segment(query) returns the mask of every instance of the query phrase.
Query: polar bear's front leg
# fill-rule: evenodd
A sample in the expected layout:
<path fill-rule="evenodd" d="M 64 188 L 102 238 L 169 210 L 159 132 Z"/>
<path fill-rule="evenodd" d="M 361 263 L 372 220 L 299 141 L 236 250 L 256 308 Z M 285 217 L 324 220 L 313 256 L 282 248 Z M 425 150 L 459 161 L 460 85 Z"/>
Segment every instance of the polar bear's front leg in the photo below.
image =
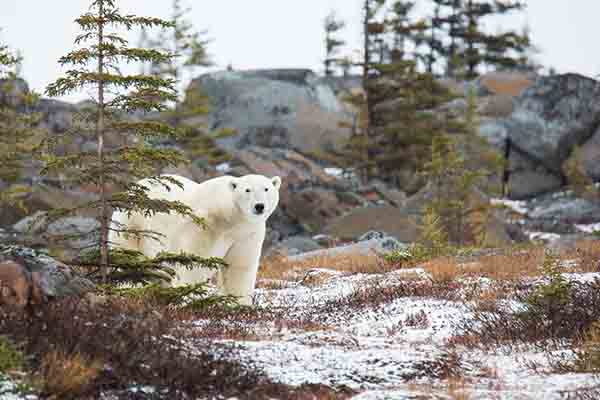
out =
<path fill-rule="evenodd" d="M 252 235 L 244 240 L 234 243 L 224 257 L 224 261 L 228 264 L 219 275 L 220 279 L 219 285 L 224 294 L 231 295 L 239 297 L 240 304 L 247 305 L 251 305 L 253 292 L 255 287 L 256 279 L 265 232 L 263 231 Z"/>

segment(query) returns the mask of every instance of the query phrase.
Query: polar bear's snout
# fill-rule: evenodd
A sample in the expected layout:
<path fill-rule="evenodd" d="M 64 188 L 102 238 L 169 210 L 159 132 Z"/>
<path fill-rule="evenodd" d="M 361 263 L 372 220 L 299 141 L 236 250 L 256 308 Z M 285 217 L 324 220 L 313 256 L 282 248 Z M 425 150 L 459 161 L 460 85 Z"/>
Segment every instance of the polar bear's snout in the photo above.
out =
<path fill-rule="evenodd" d="M 260 215 L 264 213 L 265 207 L 264 203 L 257 203 L 254 207 L 254 211 L 256 215 Z"/>

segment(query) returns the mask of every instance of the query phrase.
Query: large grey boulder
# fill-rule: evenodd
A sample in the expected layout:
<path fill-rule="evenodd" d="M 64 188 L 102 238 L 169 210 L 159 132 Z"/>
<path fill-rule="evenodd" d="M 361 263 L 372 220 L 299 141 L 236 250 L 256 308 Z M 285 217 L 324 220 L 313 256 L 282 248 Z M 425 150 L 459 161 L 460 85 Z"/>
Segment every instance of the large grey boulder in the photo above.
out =
<path fill-rule="evenodd" d="M 513 100 L 513 110 L 509 117 L 501 118 L 481 118 L 479 133 L 500 151 L 504 151 L 507 137 L 512 141 L 512 149 L 509 167 L 511 171 L 510 184 L 510 197 L 518 199 L 528 198 L 558 189 L 564 183 L 561 174 L 562 163 L 568 158 L 574 146 L 584 144 L 584 165 L 590 174 L 600 176 L 600 171 L 595 163 L 597 146 L 593 138 L 600 125 L 600 83 L 592 79 L 576 74 L 565 74 L 538 78 Z"/>
<path fill-rule="evenodd" d="M 204 74 L 191 83 L 190 90 L 198 90 L 209 97 L 210 109 L 207 124 L 210 129 L 232 128 L 239 134 L 219 141 L 223 147 L 233 150 L 252 145 L 267 147 L 289 147 L 305 151 L 310 151 L 334 144 L 348 134 L 348 129 L 339 128 L 338 122 L 349 118 L 343 111 L 343 107 L 329 83 L 316 75 L 312 71 L 303 69 L 273 69 L 275 70 L 226 71 Z"/>
<path fill-rule="evenodd" d="M 38 211 L 32 215 L 24 218 L 12 226 L 12 231 L 26 236 L 30 235 L 45 236 L 59 240 L 67 247 L 76 251 L 88 248 L 98 242 L 100 225 L 95 218 L 78 216 L 64 217 L 49 223 L 47 222 L 46 213 L 42 211 Z"/>
<path fill-rule="evenodd" d="M 35 282 L 44 297 L 50 298 L 66 296 L 79 295 L 94 289 L 94 284 L 90 281 L 75 274 L 70 267 L 54 259 L 43 253 L 38 252 L 29 248 L 20 246 L 8 246 L 0 244 L 0 263 L 7 261 L 13 261 L 24 267 L 25 271 L 29 275 L 35 274 Z"/>
<path fill-rule="evenodd" d="M 561 176 L 554 171 L 549 169 L 543 164 L 531 159 L 528 155 L 517 148 L 512 151 L 509 159 L 510 177 L 508 188 L 509 195 L 513 199 L 526 199 L 535 196 L 555 191 L 560 189 L 563 183 Z"/>
<path fill-rule="evenodd" d="M 508 132 L 514 145 L 550 169 L 558 172 L 562 162 L 568 157 L 573 146 L 577 144 L 581 144 L 590 139 L 600 124 L 600 83 L 595 80 L 576 74 L 566 74 L 540 78 L 535 83 L 527 88 L 515 101 L 515 108 L 509 119 L 505 121 Z"/>
<path fill-rule="evenodd" d="M 322 248 L 316 241 L 308 237 L 300 236 L 291 236 L 279 242 L 270 249 L 266 254 L 269 255 L 279 253 L 290 255 L 294 255 L 312 251 L 318 250 Z"/>
<path fill-rule="evenodd" d="M 389 236 L 384 236 L 382 237 L 374 237 L 354 243 L 326 249 L 321 249 L 307 252 L 290 256 L 288 256 L 288 260 L 293 261 L 299 261 L 316 257 L 330 257 L 354 255 L 370 255 L 374 253 L 383 254 L 395 251 L 408 249 L 409 245 L 401 242 L 394 238 Z"/>
<path fill-rule="evenodd" d="M 600 220 L 600 204 L 581 198 L 577 198 L 570 196 L 565 196 L 561 197 L 555 196 L 545 196 L 532 202 L 533 208 L 528 214 L 528 217 L 535 219 L 541 219 L 567 222 L 573 224 L 588 224 Z"/>

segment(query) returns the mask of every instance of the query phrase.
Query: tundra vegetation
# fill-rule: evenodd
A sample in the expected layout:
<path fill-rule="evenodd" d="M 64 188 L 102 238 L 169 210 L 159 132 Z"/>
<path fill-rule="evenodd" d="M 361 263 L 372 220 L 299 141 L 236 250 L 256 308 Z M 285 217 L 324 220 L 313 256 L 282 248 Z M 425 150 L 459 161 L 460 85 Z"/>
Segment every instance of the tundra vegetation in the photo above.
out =
<path fill-rule="evenodd" d="M 111 211 L 154 213 L 172 212 L 194 218 L 185 204 L 150 199 L 137 179 L 151 177 L 156 184 L 177 183 L 157 175 L 163 170 L 186 163 L 180 145 L 189 157 L 214 165 L 231 157 L 216 145 L 217 138 L 230 132 L 210 132 L 191 120 L 206 115 L 208 104 L 198 86 L 181 93 L 183 77 L 209 64 L 205 34 L 194 32 L 181 1 L 174 1 L 172 21 L 130 15 L 121 11 L 116 0 L 92 0 L 89 11 L 75 20 L 81 31 L 72 50 L 58 62 L 68 68 L 65 76 L 48 86 L 46 95 L 59 96 L 84 89 L 94 97 L 79 108 L 68 130 L 51 133 L 39 130 L 40 115 L 31 112 L 39 98 L 31 92 L 0 99 L 0 202 L 21 208 L 23 170 L 40 164 L 43 176 L 56 178 L 62 191 L 86 185 L 96 199 L 73 207 L 51 209 L 41 222 L 47 224 L 69 215 L 91 215 L 99 221 L 91 246 L 67 262 L 73 270 L 95 281 L 98 289 L 82 297 L 66 297 L 21 309 L 0 305 L 0 395 L 52 398 L 125 398 L 148 399 L 195 398 L 350 398 L 399 373 L 399 380 L 389 384 L 423 396 L 466 398 L 485 389 L 493 397 L 523 389 L 504 378 L 519 357 L 518 373 L 548 386 L 564 374 L 586 384 L 562 387 L 561 397 L 598 398 L 600 362 L 600 247 L 597 240 L 587 239 L 550 250 L 537 242 L 493 249 L 487 240 L 485 227 L 494 210 L 484 198 L 497 192 L 502 163 L 477 135 L 478 104 L 474 92 L 458 93 L 440 84 L 441 78 L 472 79 L 491 69 L 504 67 L 536 70 L 527 31 L 487 33 L 483 28 L 490 17 L 523 10 L 522 2 L 431 0 L 431 15 L 417 15 L 413 1 L 364 0 L 361 59 L 342 54 L 344 22 L 333 12 L 325 21 L 325 74 L 331 79 L 359 67 L 363 90 L 347 97 L 355 112 L 349 141 L 326 159 L 357 173 L 364 184 L 376 178 L 410 193 L 423 193 L 418 240 L 405 248 L 379 253 L 324 253 L 295 259 L 276 253 L 262 259 L 254 307 L 240 307 L 233 298 L 216 296 L 206 284 L 174 288 L 167 286 L 176 266 L 226 268 L 220 259 L 204 259 L 188 254 L 161 254 L 151 259 L 138 252 L 110 247 L 108 231 L 160 240 L 158 233 L 134 231 L 111 223 Z M 248 356 L 248 347 L 264 345 L 287 368 L 304 371 L 315 369 L 301 363 L 311 349 L 328 346 L 319 356 L 357 354 L 370 342 L 377 358 L 347 372 L 338 359 L 333 370 L 323 361 L 322 383 L 288 381 L 291 375 L 275 378 L 278 368 Z M 562 168 L 567 184 L 580 196 L 595 197 L 592 181 L 583 170 L 577 148 Z M 18 92 L 18 58 L 5 46 L 0 46 L 0 93 Z M 423 358 L 405 364 L 392 362 L 393 371 L 385 370 L 386 356 L 409 353 L 416 347 Z M 95 146 L 75 155 L 65 149 L 80 136 L 93 139 Z M 124 35 L 143 28 L 143 46 L 132 47 Z M 124 73 L 120 66 L 127 62 L 143 64 L 141 73 Z M 450 102 L 465 102 L 459 113 L 442 108 Z M 380 375 L 360 375 L 365 371 L 385 371 Z M 377 347 L 393 344 L 380 354 Z M 196 218 L 199 230 L 205 223 Z"/>

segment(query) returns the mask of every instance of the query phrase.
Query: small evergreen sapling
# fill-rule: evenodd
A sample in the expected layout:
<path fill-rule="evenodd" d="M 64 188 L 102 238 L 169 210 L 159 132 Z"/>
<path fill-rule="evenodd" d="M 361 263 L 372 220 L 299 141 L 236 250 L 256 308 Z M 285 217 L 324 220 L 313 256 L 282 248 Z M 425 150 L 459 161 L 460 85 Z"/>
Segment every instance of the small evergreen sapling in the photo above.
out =
<path fill-rule="evenodd" d="M 160 19 L 123 14 L 118 8 L 116 0 L 93 0 L 88 12 L 75 20 L 82 32 L 75 40 L 76 48 L 58 61 L 61 65 L 70 67 L 66 75 L 47 87 L 48 96 L 61 96 L 84 89 L 91 89 L 95 94 L 92 105 L 83 110 L 75 125 L 65 136 L 74 136 L 91 129 L 95 137 L 95 150 L 83 150 L 78 154 L 57 155 L 50 139 L 44 159 L 43 173 L 60 173 L 67 176 L 73 185 L 94 185 L 98 191 L 98 198 L 74 209 L 55 209 L 50 214 L 48 220 L 78 212 L 82 209 L 94 210 L 100 222 L 96 249 L 98 257 L 92 261 L 99 266 L 105 283 L 110 275 L 128 271 L 136 276 L 135 281 L 168 280 L 169 272 L 159 271 L 166 264 L 180 264 L 192 266 L 216 267 L 213 261 L 190 255 L 159 254 L 157 262 L 150 262 L 139 253 L 114 248 L 109 255 L 108 235 L 110 230 L 135 237 L 145 236 L 160 240 L 159 233 L 130 229 L 111 222 L 111 211 L 116 210 L 128 213 L 138 212 L 150 217 L 157 213 L 176 213 L 191 219 L 201 228 L 204 221 L 194 215 L 189 206 L 177 201 L 168 201 L 150 198 L 147 193 L 149 188 L 137 183 L 141 178 L 148 178 L 152 184 L 162 185 L 171 184 L 182 186 L 177 180 L 158 176 L 163 168 L 178 165 L 186 160 L 179 151 L 168 148 L 154 148 L 147 145 L 150 140 L 166 137 L 177 139 L 179 133 L 167 124 L 153 120 L 136 120 L 130 117 L 134 113 L 163 112 L 166 108 L 165 103 L 177 101 L 175 79 L 143 74 L 121 74 L 119 68 L 122 63 L 143 62 L 162 64 L 167 63 L 176 55 L 158 50 L 130 47 L 128 41 L 122 37 L 120 32 L 140 28 L 172 28 L 173 24 Z M 117 137 L 109 148 L 107 141 L 108 135 Z"/>
<path fill-rule="evenodd" d="M 431 195 L 427 207 L 441 218 L 441 222 L 452 242 L 461 246 L 490 244 L 485 232 L 492 210 L 486 195 L 496 194 L 499 189 L 493 178 L 499 176 L 502 165 L 502 159 L 478 133 L 478 120 L 476 96 L 471 91 L 467 99 L 467 107 L 460 119 L 456 120 L 452 127 L 454 135 L 442 134 L 433 138 L 430 159 L 426 164 L 422 174 L 429 180 Z"/>
<path fill-rule="evenodd" d="M 583 166 L 581 158 L 581 149 L 579 146 L 575 146 L 572 151 L 571 156 L 563 163 L 562 170 L 567 182 L 568 187 L 578 196 L 582 197 L 584 196 L 597 197 L 597 195 L 594 188 L 593 181 L 586 172 Z"/>
<path fill-rule="evenodd" d="M 470 244 L 482 245 L 485 241 L 485 227 L 490 206 L 486 203 L 482 203 L 472 200 L 485 174 L 482 170 L 466 169 L 465 160 L 458 153 L 453 140 L 448 135 L 442 135 L 434 138 L 431 150 L 431 160 L 427 164 L 423 173 L 428 179 L 431 190 L 431 197 L 426 206 L 424 214 L 431 214 L 440 218 L 440 222 L 450 238 L 459 246 Z"/>

